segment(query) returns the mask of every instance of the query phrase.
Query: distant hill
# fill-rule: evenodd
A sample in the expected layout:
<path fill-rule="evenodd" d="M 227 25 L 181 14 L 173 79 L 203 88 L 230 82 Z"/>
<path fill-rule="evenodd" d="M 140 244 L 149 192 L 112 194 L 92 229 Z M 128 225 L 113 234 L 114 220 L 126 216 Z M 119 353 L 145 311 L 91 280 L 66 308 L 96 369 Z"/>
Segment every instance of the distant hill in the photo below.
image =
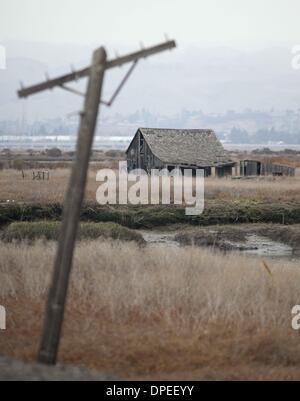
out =
<path fill-rule="evenodd" d="M 299 108 L 300 100 L 300 71 L 296 71 L 291 68 L 291 49 L 275 48 L 253 52 L 247 51 L 243 52 L 228 48 L 198 48 L 179 46 L 178 50 L 158 56 L 141 63 L 117 100 L 112 110 L 104 110 L 103 116 L 121 113 L 127 115 L 143 108 L 162 115 L 168 115 L 180 112 L 184 109 L 218 113 L 233 110 L 237 111 L 249 108 L 255 110 L 269 110 L 273 108 L 281 110 Z M 68 71 L 72 62 L 77 67 L 81 67 L 88 63 L 91 55 L 91 48 L 73 46 L 36 44 L 6 43 L 8 58 L 6 71 L 0 71 L 0 119 L 21 119 L 25 114 L 28 119 L 38 119 L 64 117 L 69 113 L 80 110 L 82 103 L 82 98 L 59 90 L 35 96 L 28 100 L 24 106 L 16 97 L 16 91 L 19 87 L 19 79 L 26 85 L 45 80 L 44 74 L 46 70 L 52 76 Z M 106 79 L 103 97 L 107 99 L 118 84 L 126 69 L 108 72 Z M 86 87 L 84 81 L 80 88 Z M 120 48 L 120 54 L 126 50 Z"/>

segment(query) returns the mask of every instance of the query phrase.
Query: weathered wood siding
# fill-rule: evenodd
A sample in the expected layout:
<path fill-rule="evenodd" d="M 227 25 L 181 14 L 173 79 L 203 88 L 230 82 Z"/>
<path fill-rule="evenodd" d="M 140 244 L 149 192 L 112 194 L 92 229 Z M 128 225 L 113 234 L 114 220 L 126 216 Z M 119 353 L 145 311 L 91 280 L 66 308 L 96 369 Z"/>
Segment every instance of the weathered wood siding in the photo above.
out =
<path fill-rule="evenodd" d="M 136 169 L 143 169 L 146 171 L 150 172 L 151 169 L 161 169 L 165 167 L 165 166 L 152 152 L 150 148 L 142 135 L 139 131 L 134 138 L 128 150 L 127 155 L 128 170 L 130 171 Z"/>
<path fill-rule="evenodd" d="M 194 175 L 197 169 L 204 169 L 205 176 L 210 176 L 212 173 L 212 166 L 199 167 L 196 165 L 184 164 L 175 164 L 171 162 L 167 163 L 162 161 L 155 155 L 153 153 L 140 129 L 136 134 L 127 151 L 127 156 L 128 172 L 137 169 L 142 169 L 150 173 L 151 169 L 156 169 L 160 170 L 165 168 L 171 171 L 176 168 L 180 168 L 183 172 L 184 169 L 192 169 Z M 216 175 L 220 177 L 232 175 L 232 167 L 236 164 L 231 162 L 227 165 L 216 167 Z M 182 149 L 180 148 L 178 148 L 179 155 Z"/>
<path fill-rule="evenodd" d="M 292 168 L 292 167 L 275 164 L 269 163 L 263 163 L 262 166 L 262 174 L 265 175 L 294 176 L 295 174 L 295 168 Z"/>
<path fill-rule="evenodd" d="M 260 175 L 261 173 L 261 163 L 257 161 L 251 160 L 244 160 L 240 162 L 240 175 L 243 176 L 253 176 Z"/>
<path fill-rule="evenodd" d="M 216 167 L 216 176 L 221 178 L 222 177 L 231 176 L 232 174 L 232 169 L 233 165 L 229 165 L 229 166 Z"/>
<path fill-rule="evenodd" d="M 252 176 L 269 175 L 294 176 L 295 174 L 295 168 L 287 166 L 275 164 L 270 162 L 263 162 L 252 160 L 244 160 L 240 162 L 240 176 Z"/>

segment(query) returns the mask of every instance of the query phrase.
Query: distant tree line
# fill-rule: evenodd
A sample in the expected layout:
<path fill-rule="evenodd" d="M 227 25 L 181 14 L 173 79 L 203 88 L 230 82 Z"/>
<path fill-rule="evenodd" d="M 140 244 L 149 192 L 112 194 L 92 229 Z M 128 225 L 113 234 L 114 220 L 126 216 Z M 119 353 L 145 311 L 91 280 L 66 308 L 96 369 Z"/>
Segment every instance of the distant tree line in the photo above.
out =
<path fill-rule="evenodd" d="M 291 133 L 284 131 L 277 130 L 273 128 L 269 129 L 260 129 L 253 133 L 249 133 L 247 130 L 233 127 L 231 131 L 225 138 L 232 143 L 241 144 L 265 144 L 271 142 L 282 142 L 288 144 L 300 144 L 300 131 Z"/>

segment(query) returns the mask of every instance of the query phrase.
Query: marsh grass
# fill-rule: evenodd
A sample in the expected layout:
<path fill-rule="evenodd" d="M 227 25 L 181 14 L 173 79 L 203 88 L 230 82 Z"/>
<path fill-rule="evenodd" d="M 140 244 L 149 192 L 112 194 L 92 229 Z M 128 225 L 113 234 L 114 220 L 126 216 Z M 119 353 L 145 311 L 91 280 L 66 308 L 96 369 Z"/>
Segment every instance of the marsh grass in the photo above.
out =
<path fill-rule="evenodd" d="M 38 239 L 50 240 L 54 241 L 58 239 L 59 237 L 61 223 L 54 221 L 40 221 L 38 222 L 15 222 L 6 227 L 0 234 L 0 239 L 5 242 L 22 241 L 31 242 Z M 141 244 L 144 243 L 143 237 L 139 233 L 114 223 L 81 223 L 78 232 L 77 240 L 96 239 L 100 237 L 107 239 L 108 238 L 123 241 L 135 241 Z"/>
<path fill-rule="evenodd" d="M 300 199 L 300 174 L 295 177 L 264 177 L 248 180 L 233 180 L 229 178 L 220 179 L 211 177 L 205 180 L 205 199 L 208 201 L 212 200 L 235 201 L 280 202 L 293 202 Z M 14 170 L 0 170 L 0 182 L 1 190 L 0 201 L 13 200 L 16 202 L 35 203 L 49 204 L 50 203 L 62 203 L 64 198 L 70 174 L 70 169 L 64 168 L 58 168 L 50 171 L 50 181 L 32 181 L 32 171 L 27 171 L 24 180 L 20 171 Z M 96 181 L 97 170 L 103 167 L 99 164 L 90 166 L 85 197 L 86 202 L 96 203 L 96 193 L 100 183 Z"/>
<path fill-rule="evenodd" d="M 159 247 L 146 247 L 142 249 L 133 243 L 94 241 L 83 241 L 78 244 L 69 292 L 68 304 L 59 358 L 60 361 L 115 372 L 121 377 L 163 379 L 252 379 L 300 379 L 300 353 L 299 336 L 291 327 L 291 307 L 299 302 L 300 269 L 297 262 L 285 261 L 267 261 L 272 278 L 259 258 L 249 258 L 236 254 L 223 254 L 193 247 L 168 249 Z M 38 348 L 42 324 L 42 317 L 56 246 L 55 242 L 36 242 L 31 246 L 24 244 L 0 244 L 0 304 L 5 305 L 8 311 L 8 330 L 0 335 L 0 352 L 28 360 L 34 360 Z"/>
<path fill-rule="evenodd" d="M 230 241 L 234 243 L 244 243 L 249 235 L 254 234 L 270 238 L 274 241 L 282 242 L 292 247 L 298 253 L 300 246 L 300 225 L 298 224 L 285 225 L 281 224 L 240 224 L 232 225 L 214 225 L 206 227 L 184 227 L 183 229 L 179 229 L 175 237 L 175 239 L 183 245 L 195 245 L 202 246 L 219 247 L 222 249 L 226 249 L 226 245 L 223 241 Z"/>

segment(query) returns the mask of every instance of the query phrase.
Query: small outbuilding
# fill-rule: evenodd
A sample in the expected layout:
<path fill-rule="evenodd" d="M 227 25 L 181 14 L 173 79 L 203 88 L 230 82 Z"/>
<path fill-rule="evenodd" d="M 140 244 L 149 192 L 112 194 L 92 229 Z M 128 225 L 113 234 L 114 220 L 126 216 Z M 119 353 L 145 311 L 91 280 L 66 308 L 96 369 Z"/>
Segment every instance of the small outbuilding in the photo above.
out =
<path fill-rule="evenodd" d="M 295 176 L 295 168 L 289 166 L 276 164 L 269 161 L 249 160 L 241 160 L 240 163 L 240 176 L 264 176 L 268 175 L 279 176 Z"/>
<path fill-rule="evenodd" d="M 126 152 L 127 156 L 128 170 L 142 169 L 150 173 L 151 169 L 167 169 L 171 171 L 176 168 L 185 169 L 191 169 L 195 172 L 198 169 L 204 169 L 206 176 L 215 175 L 219 177 L 232 175 L 232 171 L 236 163 L 231 160 L 227 152 L 217 138 L 213 130 L 207 129 L 169 129 L 139 128 L 134 137 Z"/>

